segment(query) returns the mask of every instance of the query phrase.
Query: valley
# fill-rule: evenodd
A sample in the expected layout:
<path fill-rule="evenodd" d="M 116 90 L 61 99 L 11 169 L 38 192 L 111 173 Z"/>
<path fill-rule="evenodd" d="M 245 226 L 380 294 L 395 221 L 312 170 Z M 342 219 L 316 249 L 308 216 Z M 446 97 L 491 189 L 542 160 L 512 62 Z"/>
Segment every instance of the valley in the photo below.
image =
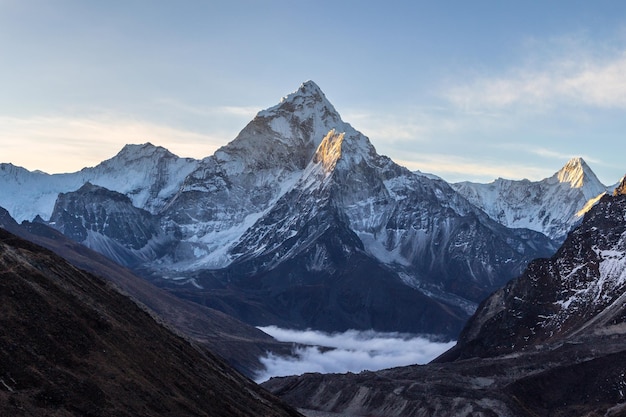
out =
<path fill-rule="evenodd" d="M 318 331 L 335 338 L 353 331 L 412 339 L 418 337 L 451 348 L 429 364 L 337 374 L 313 374 L 269 379 L 263 386 L 306 414 L 333 413 L 352 416 L 499 415 L 523 416 L 580 414 L 601 411 L 607 415 L 621 415 L 623 372 L 610 365 L 623 356 L 625 268 L 623 183 L 605 187 L 582 158 L 573 158 L 550 178 L 535 182 L 498 179 L 489 185 L 466 182 L 451 184 L 436 176 L 411 171 L 378 153 L 368 138 L 343 120 L 316 83 L 309 80 L 274 106 L 259 112 L 232 141 L 204 159 L 181 158 L 152 143 L 125 146 L 115 157 L 75 173 L 51 175 L 0 163 L 0 227 L 53 251 L 74 265 L 104 278 L 171 330 L 217 354 L 248 378 L 259 378 L 272 360 L 296 361 L 308 348 L 340 353 L 340 348 L 321 342 L 279 342 L 258 328 L 272 326 L 295 331 Z M 579 395 L 591 382 L 571 376 L 581 372 L 598 380 L 587 401 Z"/>

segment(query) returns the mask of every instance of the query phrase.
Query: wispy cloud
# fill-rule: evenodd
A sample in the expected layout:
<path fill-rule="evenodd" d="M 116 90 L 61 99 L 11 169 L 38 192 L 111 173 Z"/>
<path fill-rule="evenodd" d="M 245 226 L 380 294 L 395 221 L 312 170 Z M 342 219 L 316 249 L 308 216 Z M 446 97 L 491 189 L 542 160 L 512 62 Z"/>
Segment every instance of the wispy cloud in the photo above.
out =
<path fill-rule="evenodd" d="M 588 162 L 596 163 L 600 163 L 601 161 L 589 156 L 573 154 L 574 153 L 565 153 L 556 151 L 542 147 L 527 149 L 525 149 L 529 152 L 542 157 L 547 158 L 564 161 L 576 157 L 582 157 Z"/>
<path fill-rule="evenodd" d="M 114 156 L 125 144 L 151 142 L 156 145 L 164 146 L 177 155 L 199 158 L 210 155 L 220 146 L 227 142 L 226 138 L 135 120 L 112 116 L 78 117 L 46 117 L 41 116 L 28 118 L 8 117 L 0 117 L 0 145 L 2 149 L 2 162 L 9 162 L 31 169 L 38 169 L 51 173 L 76 171 L 84 167 L 97 164 L 103 160 L 102 155 Z"/>
<path fill-rule="evenodd" d="M 360 331 L 350 330 L 343 333 L 330 334 L 313 330 L 301 331 L 283 329 L 273 326 L 260 328 L 280 341 L 311 345 L 307 347 L 294 348 L 293 357 L 285 357 L 269 354 L 260 360 L 266 368 L 256 379 L 259 383 L 275 376 L 295 375 L 307 372 L 334 373 L 357 372 L 365 370 L 376 370 L 399 366 L 427 363 L 454 345 L 454 342 L 434 342 L 425 337 L 394 333 L 382 333 L 371 331 Z"/>
<path fill-rule="evenodd" d="M 526 62 L 511 68 L 503 74 L 479 76 L 467 83 L 456 84 L 446 89 L 443 96 L 456 106 L 471 111 L 490 109 L 509 109 L 520 106 L 529 112 L 541 112 L 548 108 L 564 105 L 571 106 L 588 106 L 605 109 L 615 108 L 626 109 L 626 47 L 601 47 L 580 39 L 559 39 L 547 41 L 540 48 L 536 43 L 532 45 L 541 51 L 541 59 L 530 59 Z"/>
<path fill-rule="evenodd" d="M 511 179 L 539 179 L 547 177 L 553 173 L 548 170 L 527 164 L 517 163 L 512 163 L 509 161 L 480 161 L 451 154 L 430 154 L 405 154 L 407 159 L 397 158 L 393 158 L 395 162 L 412 170 L 419 170 L 423 172 L 436 174 L 451 182 L 464 181 L 468 180 L 481 182 L 490 181 L 496 178 L 501 177 Z"/>

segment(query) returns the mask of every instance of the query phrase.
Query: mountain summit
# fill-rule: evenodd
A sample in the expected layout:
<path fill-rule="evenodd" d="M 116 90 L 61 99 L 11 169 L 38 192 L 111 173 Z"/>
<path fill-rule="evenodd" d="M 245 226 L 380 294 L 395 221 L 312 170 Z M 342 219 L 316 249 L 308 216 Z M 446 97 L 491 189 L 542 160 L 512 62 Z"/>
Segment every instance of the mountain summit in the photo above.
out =
<path fill-rule="evenodd" d="M 560 170 L 550 177 L 539 181 L 498 179 L 488 184 L 465 182 L 453 184 L 453 188 L 467 198 L 470 202 L 484 210 L 491 218 L 508 227 L 524 227 L 540 232 L 561 243 L 569 231 L 580 222 L 585 212 L 597 202 L 599 198 L 607 192 L 607 187 L 602 184 L 583 159 L 578 157 L 570 159 Z"/>
<path fill-rule="evenodd" d="M 573 188 L 581 189 L 586 198 L 589 199 L 596 197 L 598 195 L 597 191 L 601 190 L 606 188 L 598 179 L 591 169 L 581 157 L 576 157 L 569 160 L 562 169 L 557 172 L 553 177 L 556 177 L 560 183 L 568 183 Z"/>
<path fill-rule="evenodd" d="M 215 154 L 215 158 L 230 175 L 269 169 L 299 170 L 304 169 L 318 146 L 329 131 L 335 129 L 341 133 L 351 128 L 345 124 L 338 113 L 317 85 L 311 81 L 307 81 L 296 91 L 281 99 L 280 103 L 266 110 L 260 111 L 256 116 L 239 134 L 233 141 L 218 150 Z"/>

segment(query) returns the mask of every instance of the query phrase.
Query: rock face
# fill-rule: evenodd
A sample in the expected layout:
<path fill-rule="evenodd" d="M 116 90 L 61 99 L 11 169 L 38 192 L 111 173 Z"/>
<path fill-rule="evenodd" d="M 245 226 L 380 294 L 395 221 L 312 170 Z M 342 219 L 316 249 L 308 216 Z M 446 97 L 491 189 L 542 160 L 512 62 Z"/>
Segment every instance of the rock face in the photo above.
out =
<path fill-rule="evenodd" d="M 552 258 L 533 261 L 523 274 L 485 300 L 465 327 L 456 346 L 430 364 L 355 374 L 331 375 L 308 374 L 296 377 L 274 378 L 263 385 L 295 406 L 347 416 L 372 415 L 399 416 L 443 416 L 458 415 L 513 416 L 626 415 L 625 378 L 626 370 L 622 362 L 626 357 L 626 195 L 604 196 L 585 216 L 581 225 L 569 234 L 563 245 Z"/>
<path fill-rule="evenodd" d="M 626 176 L 622 178 L 622 179 L 615 189 L 613 193 L 614 196 L 622 195 L 626 195 Z"/>
<path fill-rule="evenodd" d="M 0 230 L 0 301 L 2 306 L 0 317 L 0 414 L 15 416 L 45 415 L 134 416 L 174 415 L 181 416 L 254 416 L 263 415 L 294 416 L 298 414 L 231 369 L 219 359 L 170 332 L 129 299 L 121 295 L 106 282 L 73 267 L 48 251 Z"/>
<path fill-rule="evenodd" d="M 538 231 L 559 242 L 563 241 L 570 230 L 579 222 L 586 211 L 597 202 L 599 198 L 607 192 L 607 187 L 602 184 L 582 158 L 573 158 L 560 170 L 550 177 L 536 182 L 525 180 L 519 181 L 500 179 L 488 184 L 464 182 L 451 185 L 472 203 L 484 210 L 491 218 L 508 227 L 517 228 L 521 227 Z"/>
<path fill-rule="evenodd" d="M 621 326 L 626 316 L 624 302 L 626 295 L 626 195 L 606 196 L 585 216 L 583 223 L 570 234 L 562 246 L 552 258 L 534 260 L 523 275 L 496 292 L 485 301 L 466 326 L 455 349 L 459 357 L 492 356 L 521 351 L 543 344 L 548 344 L 606 327 Z"/>
<path fill-rule="evenodd" d="M 149 212 L 135 207 L 127 196 L 92 184 L 88 182 L 75 192 L 59 194 L 49 222 L 52 226 L 74 240 L 98 251 L 121 265 L 133 266 L 163 256 L 174 239 L 162 230 L 158 219 Z"/>

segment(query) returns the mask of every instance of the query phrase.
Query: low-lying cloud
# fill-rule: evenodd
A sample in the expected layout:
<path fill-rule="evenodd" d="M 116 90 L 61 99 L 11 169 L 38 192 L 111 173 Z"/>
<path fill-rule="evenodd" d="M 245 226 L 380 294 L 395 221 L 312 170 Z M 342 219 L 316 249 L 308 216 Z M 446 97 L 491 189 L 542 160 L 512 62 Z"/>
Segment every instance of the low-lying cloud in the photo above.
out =
<path fill-rule="evenodd" d="M 261 382 L 276 376 L 296 375 L 309 372 L 330 373 L 360 372 L 367 370 L 373 371 L 393 367 L 427 363 L 453 346 L 456 342 L 444 342 L 434 341 L 422 336 L 394 333 L 383 333 L 371 331 L 361 331 L 351 330 L 341 333 L 330 334 L 314 330 L 298 331 L 269 326 L 259 328 L 280 341 L 306 345 L 294 347 L 293 356 L 289 357 L 279 356 L 269 352 L 261 361 L 266 369 L 257 375 L 256 381 Z"/>

